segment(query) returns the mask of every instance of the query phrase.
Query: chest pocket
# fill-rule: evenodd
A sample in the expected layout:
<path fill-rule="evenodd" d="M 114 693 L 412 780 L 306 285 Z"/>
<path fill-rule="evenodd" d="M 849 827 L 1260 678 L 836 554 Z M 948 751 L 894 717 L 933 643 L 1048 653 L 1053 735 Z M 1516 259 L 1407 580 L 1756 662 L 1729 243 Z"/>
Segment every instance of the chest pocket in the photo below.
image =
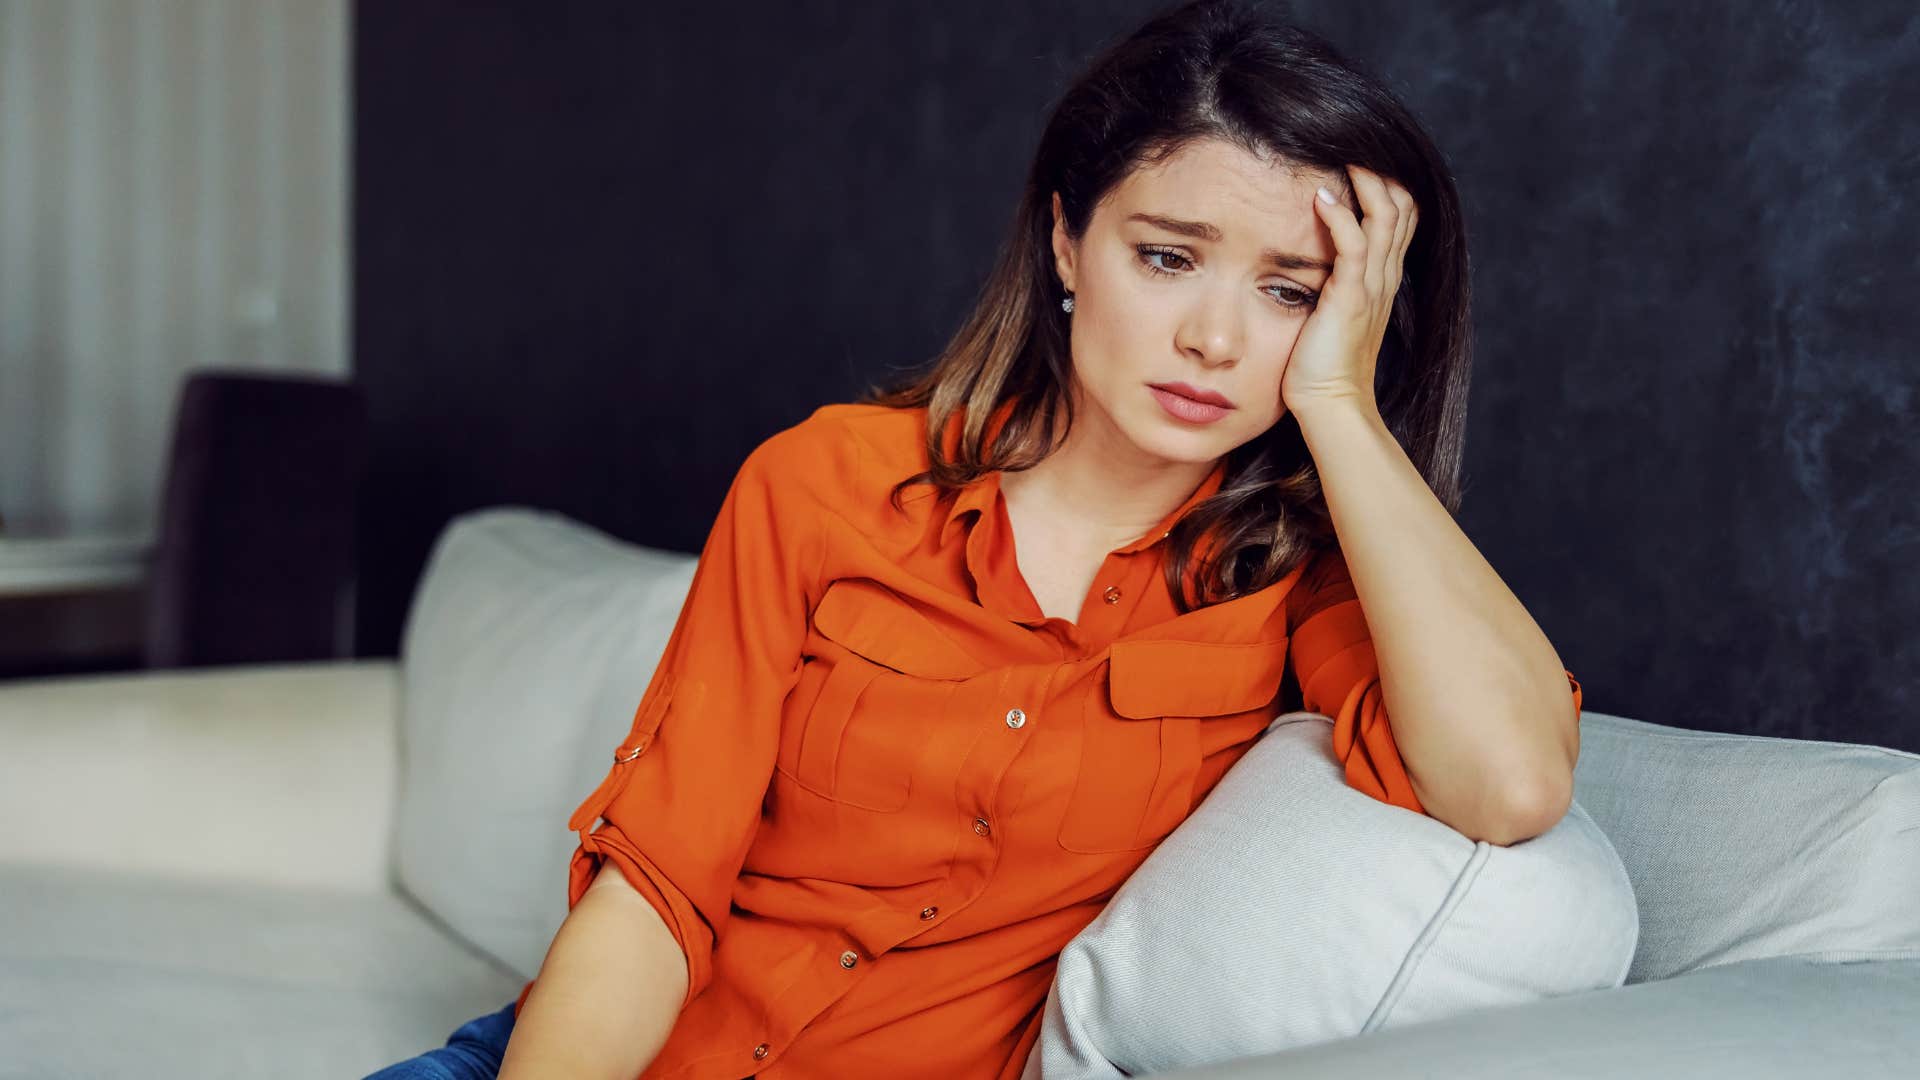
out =
<path fill-rule="evenodd" d="M 1083 854 L 1125 851 L 1155 846 L 1192 811 L 1194 786 L 1202 758 L 1202 724 L 1237 717 L 1262 717 L 1273 712 L 1284 675 L 1287 645 L 1284 638 L 1269 642 L 1224 644 L 1168 640 L 1120 641 L 1111 646 L 1106 695 L 1086 695 L 1079 767 L 1058 836 L 1060 847 Z"/>
<path fill-rule="evenodd" d="M 784 709 L 776 770 L 802 789 L 824 800 L 877 812 L 895 812 L 905 807 L 924 757 L 928 730 L 956 683 L 979 672 L 983 667 L 940 630 L 929 616 L 886 587 L 866 579 L 842 579 L 831 583 L 814 611 L 807 649 L 809 657 Z"/>

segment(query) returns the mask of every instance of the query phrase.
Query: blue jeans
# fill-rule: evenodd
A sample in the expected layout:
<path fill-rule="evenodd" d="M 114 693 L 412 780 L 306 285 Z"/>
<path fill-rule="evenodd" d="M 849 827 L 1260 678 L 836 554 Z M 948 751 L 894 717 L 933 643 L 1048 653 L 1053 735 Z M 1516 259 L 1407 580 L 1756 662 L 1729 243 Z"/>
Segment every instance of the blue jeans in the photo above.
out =
<path fill-rule="evenodd" d="M 513 1003 L 509 1002 L 502 1010 L 466 1022 L 452 1033 L 444 1046 L 380 1069 L 363 1080 L 496 1080 L 514 1022 Z"/>

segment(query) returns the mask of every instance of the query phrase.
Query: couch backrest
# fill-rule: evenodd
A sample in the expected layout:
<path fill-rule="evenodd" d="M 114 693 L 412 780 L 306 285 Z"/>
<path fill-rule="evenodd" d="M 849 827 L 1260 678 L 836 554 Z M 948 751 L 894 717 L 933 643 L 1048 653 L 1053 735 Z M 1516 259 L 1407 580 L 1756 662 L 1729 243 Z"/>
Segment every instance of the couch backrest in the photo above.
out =
<path fill-rule="evenodd" d="M 1920 956 L 1920 755 L 1867 745 L 1724 734 L 1677 728 L 1587 710 L 1583 714 L 1574 797 L 1609 837 L 1634 883 L 1640 914 L 1640 937 L 1628 984 L 1734 961 L 1788 955 L 1831 961 Z"/>
<path fill-rule="evenodd" d="M 559 514 L 518 507 L 497 507 L 460 515 L 441 531 L 411 605 L 402 643 L 403 723 L 395 852 L 397 884 L 469 941 L 531 979 L 567 912 L 567 866 L 577 838 L 565 827 L 569 815 L 603 778 L 655 669 L 691 583 L 696 557 L 628 544 Z"/>
<path fill-rule="evenodd" d="M 691 583 L 696 557 L 626 543 L 559 514 L 500 506 L 454 518 L 439 537 L 410 611 L 402 647 L 404 708 L 400 798 L 395 845 L 397 882 L 466 939 L 531 978 L 566 913 L 566 868 L 576 841 L 565 820 L 601 780 L 648 684 Z M 1574 796 L 1614 845 L 1634 886 L 1640 914 L 1639 944 L 1628 983 L 1738 960 L 1795 953 L 1821 959 L 1920 956 L 1920 756 L 1879 747 L 1691 731 L 1587 710 Z"/>

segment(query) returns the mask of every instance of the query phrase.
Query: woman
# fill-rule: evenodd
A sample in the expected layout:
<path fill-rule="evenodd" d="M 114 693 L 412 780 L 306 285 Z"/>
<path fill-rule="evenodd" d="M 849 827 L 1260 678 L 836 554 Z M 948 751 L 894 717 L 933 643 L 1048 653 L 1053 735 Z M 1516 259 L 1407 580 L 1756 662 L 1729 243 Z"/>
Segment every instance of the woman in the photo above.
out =
<path fill-rule="evenodd" d="M 1333 746 L 1353 787 L 1502 845 L 1550 829 L 1570 800 L 1580 692 L 1542 632 L 1454 523 L 1469 364 L 1468 267 L 1457 198 L 1442 156 L 1400 103 L 1315 37 L 1231 2 L 1203 0 L 1158 17 L 1099 57 L 1068 90 L 1046 126 L 1009 239 L 973 314 L 926 375 L 862 403 L 827 406 L 754 450 L 729 488 L 673 634 L 605 781 L 577 810 L 568 915 L 538 975 L 513 1005 L 468 1024 L 442 1049 L 376 1076 L 599 1075 L 700 1078 L 775 1075 L 1018 1077 L 1033 1045 L 1058 952 L 1259 736 L 1276 710 L 1306 708 L 1334 718 Z"/>

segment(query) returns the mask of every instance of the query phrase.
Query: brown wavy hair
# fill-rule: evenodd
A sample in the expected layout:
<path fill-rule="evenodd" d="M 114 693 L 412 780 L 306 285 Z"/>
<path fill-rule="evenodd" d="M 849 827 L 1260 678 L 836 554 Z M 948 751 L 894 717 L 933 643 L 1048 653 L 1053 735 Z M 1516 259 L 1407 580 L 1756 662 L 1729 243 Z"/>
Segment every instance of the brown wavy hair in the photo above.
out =
<path fill-rule="evenodd" d="M 1278 162 L 1329 170 L 1346 185 L 1345 163 L 1356 163 L 1405 185 L 1421 211 L 1376 367 L 1375 398 L 1384 421 L 1443 505 L 1457 515 L 1471 359 L 1470 286 L 1463 217 L 1447 163 L 1430 136 L 1387 87 L 1320 37 L 1247 0 L 1199 0 L 1165 11 L 1097 54 L 1064 91 L 1046 122 L 1009 233 L 969 315 L 928 369 L 891 389 L 868 387 L 863 403 L 928 408 L 928 469 L 894 486 L 893 504 L 909 484 L 932 483 L 947 497 L 988 471 L 1030 469 L 1055 448 L 1073 421 L 1068 320 L 1053 266 L 1051 194 L 1059 192 L 1066 230 L 1078 242 L 1102 198 L 1136 168 L 1163 160 L 1192 140 L 1216 137 Z M 1318 474 L 1294 416 L 1289 412 L 1260 436 L 1228 452 L 1222 488 L 1182 517 L 1171 536 L 1165 577 L 1182 612 L 1255 592 L 1279 580 L 1324 548 L 1337 546 Z M 1007 420 L 987 446 L 988 420 L 1011 402 Z M 943 437 L 955 412 L 963 414 L 956 445 Z M 1185 588 L 1191 562 L 1194 595 Z"/>

